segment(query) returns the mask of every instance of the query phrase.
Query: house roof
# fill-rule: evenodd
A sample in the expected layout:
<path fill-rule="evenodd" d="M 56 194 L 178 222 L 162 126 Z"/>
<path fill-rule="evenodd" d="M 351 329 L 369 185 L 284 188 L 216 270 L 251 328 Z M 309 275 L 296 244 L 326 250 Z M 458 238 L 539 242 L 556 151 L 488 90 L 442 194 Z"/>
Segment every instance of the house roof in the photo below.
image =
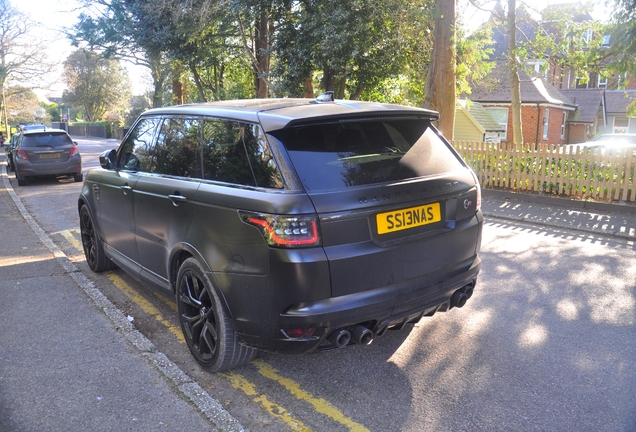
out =
<path fill-rule="evenodd" d="M 485 132 L 504 132 L 505 128 L 501 126 L 481 104 L 476 102 L 463 99 L 458 101 L 460 109 L 465 111 L 468 115 L 468 118 L 472 121 Z"/>
<path fill-rule="evenodd" d="M 636 100 L 636 90 L 615 90 L 613 91 L 606 91 L 605 95 L 607 106 L 607 112 L 610 113 L 626 114 L 627 106 Z"/>
<path fill-rule="evenodd" d="M 594 124 L 600 109 L 604 118 L 606 115 L 606 110 L 605 91 L 602 89 L 571 89 L 567 90 L 559 90 L 564 96 L 568 97 L 572 104 L 576 106 L 576 110 L 573 115 L 569 116 L 568 123 L 585 123 Z"/>
<path fill-rule="evenodd" d="M 470 98 L 481 103 L 511 103 L 511 89 L 509 79 L 509 70 L 505 60 L 497 60 L 493 69 L 489 75 L 481 82 L 479 87 L 473 86 Z M 532 77 L 520 69 L 519 71 L 521 98 L 521 103 L 533 103 L 562 105 L 565 108 L 574 109 L 574 104 L 565 96 L 543 78 Z"/>

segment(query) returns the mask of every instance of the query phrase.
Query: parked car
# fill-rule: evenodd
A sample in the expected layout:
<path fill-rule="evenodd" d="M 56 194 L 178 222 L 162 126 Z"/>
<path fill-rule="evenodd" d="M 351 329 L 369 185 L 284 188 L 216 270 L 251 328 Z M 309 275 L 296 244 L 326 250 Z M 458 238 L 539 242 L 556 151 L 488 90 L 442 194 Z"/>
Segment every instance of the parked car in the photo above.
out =
<path fill-rule="evenodd" d="M 560 150 L 562 154 L 566 152 L 575 153 L 577 146 L 580 152 L 585 146 L 596 155 L 599 151 L 602 155 L 607 151 L 612 150 L 614 151 L 627 148 L 633 148 L 636 155 L 636 134 L 628 134 L 622 133 L 620 134 L 602 134 L 586 142 L 562 146 Z"/>
<path fill-rule="evenodd" d="M 278 353 L 301 354 L 355 344 L 366 345 L 390 328 L 400 328 L 436 313 L 463 306 L 473 292 L 481 264 L 479 256 L 483 222 L 480 187 L 472 171 L 433 125 L 438 113 L 418 108 L 353 101 L 334 101 L 329 94 L 316 99 L 240 100 L 154 109 L 142 113 L 117 150 L 105 151 L 100 157 L 100 166 L 87 174 L 78 202 L 82 243 L 88 265 L 98 273 L 118 266 L 153 287 L 175 295 L 180 323 L 190 351 L 199 364 L 213 372 L 233 368 L 251 360 L 259 349 Z"/>
<path fill-rule="evenodd" d="M 19 139 L 20 133 L 16 133 L 11 136 L 11 140 L 5 144 L 5 151 L 8 169 L 10 171 L 14 171 L 13 153 L 13 149 L 14 149 L 18 139 Z"/>
<path fill-rule="evenodd" d="M 72 176 L 76 182 L 81 182 L 83 178 L 81 157 L 78 146 L 65 131 L 57 129 L 48 129 L 46 130 L 26 130 L 21 133 L 12 151 L 15 174 L 19 186 L 26 186 L 28 178 L 39 176 Z"/>
<path fill-rule="evenodd" d="M 46 131 L 46 126 L 44 125 L 38 124 L 40 125 L 34 124 L 30 124 L 32 125 L 21 125 L 21 130 L 24 131 Z"/>

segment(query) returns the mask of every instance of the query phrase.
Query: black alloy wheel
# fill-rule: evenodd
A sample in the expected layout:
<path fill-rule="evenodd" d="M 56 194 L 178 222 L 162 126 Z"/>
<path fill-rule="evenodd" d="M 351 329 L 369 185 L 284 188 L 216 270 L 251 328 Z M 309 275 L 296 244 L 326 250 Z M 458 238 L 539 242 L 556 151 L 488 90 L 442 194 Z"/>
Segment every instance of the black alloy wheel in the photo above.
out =
<path fill-rule="evenodd" d="M 91 214 L 86 205 L 83 205 L 80 210 L 80 231 L 83 248 L 87 263 L 92 270 L 96 272 L 101 272 L 116 268 L 116 266 L 106 255 L 103 249 L 103 245 L 96 232 Z"/>
<path fill-rule="evenodd" d="M 196 260 L 188 257 L 184 262 L 179 271 L 177 283 L 177 305 L 179 317 L 183 333 L 189 348 L 196 361 L 203 367 L 213 372 L 225 370 L 237 367 L 252 360 L 258 352 L 254 349 L 243 346 L 238 342 L 230 321 L 223 309 L 211 282 Z"/>

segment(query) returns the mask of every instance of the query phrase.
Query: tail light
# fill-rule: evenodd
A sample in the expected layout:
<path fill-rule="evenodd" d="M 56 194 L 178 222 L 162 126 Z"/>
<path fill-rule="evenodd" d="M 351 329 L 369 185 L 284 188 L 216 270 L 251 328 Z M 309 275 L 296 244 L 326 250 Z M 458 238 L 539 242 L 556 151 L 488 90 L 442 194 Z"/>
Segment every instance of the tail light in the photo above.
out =
<path fill-rule="evenodd" d="M 317 215 L 276 215 L 243 211 L 239 211 L 239 215 L 243 222 L 258 228 L 269 246 L 290 248 L 299 247 L 308 247 L 319 246 L 321 242 L 319 233 Z"/>
<path fill-rule="evenodd" d="M 20 159 L 29 160 L 29 159 L 25 151 L 23 150 L 17 150 L 16 154 L 16 158 Z"/>
<path fill-rule="evenodd" d="M 71 146 L 69 158 L 73 157 L 74 156 L 79 154 L 79 149 L 77 145 L 74 145 L 72 148 Z"/>

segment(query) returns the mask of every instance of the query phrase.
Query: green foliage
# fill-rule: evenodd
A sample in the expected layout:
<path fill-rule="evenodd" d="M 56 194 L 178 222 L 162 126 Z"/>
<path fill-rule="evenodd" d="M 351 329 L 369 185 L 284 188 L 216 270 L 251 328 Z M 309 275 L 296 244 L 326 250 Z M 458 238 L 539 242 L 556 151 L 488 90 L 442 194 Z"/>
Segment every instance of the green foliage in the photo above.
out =
<path fill-rule="evenodd" d="M 131 85 L 126 72 L 116 61 L 106 59 L 97 53 L 83 49 L 79 49 L 70 55 L 64 63 L 64 78 L 68 88 L 63 95 L 65 103 L 72 107 L 81 109 L 86 120 L 90 121 L 102 119 L 110 112 L 122 112 L 128 101 L 131 91 Z"/>
<path fill-rule="evenodd" d="M 40 106 L 46 110 L 47 114 L 51 121 L 55 122 L 59 122 L 61 119 L 60 109 L 56 103 L 49 103 L 49 104 L 42 102 L 41 101 Z"/>

